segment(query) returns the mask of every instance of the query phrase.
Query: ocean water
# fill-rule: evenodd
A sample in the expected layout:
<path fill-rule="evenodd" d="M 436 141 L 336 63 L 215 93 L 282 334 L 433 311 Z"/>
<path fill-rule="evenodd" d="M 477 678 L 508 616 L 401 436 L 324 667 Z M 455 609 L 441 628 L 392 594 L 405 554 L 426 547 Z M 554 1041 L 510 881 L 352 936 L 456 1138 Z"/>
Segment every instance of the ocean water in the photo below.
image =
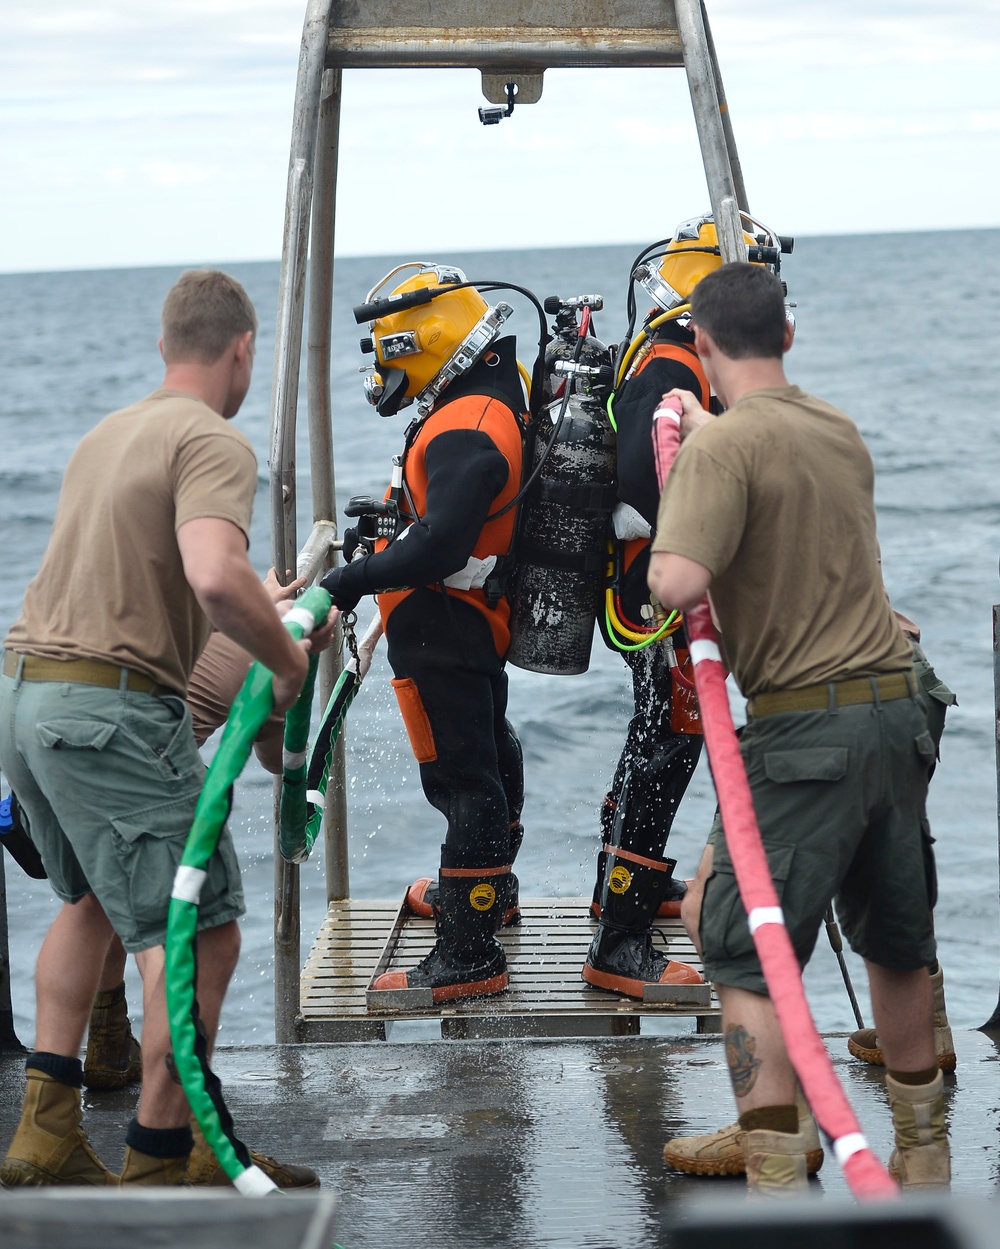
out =
<path fill-rule="evenodd" d="M 802 239 L 783 265 L 799 327 L 787 365 L 790 379 L 845 409 L 859 423 L 876 463 L 878 516 L 886 583 L 894 604 L 921 624 L 928 657 L 960 700 L 949 716 L 929 803 L 941 878 L 937 925 L 951 1016 L 959 1028 L 981 1025 L 998 1001 L 998 869 L 991 605 L 1000 597 L 1000 439 L 995 428 L 1000 349 L 1000 231 Z M 163 375 L 156 349 L 159 305 L 177 270 L 149 269 L 0 276 L 0 626 L 5 632 L 45 548 L 66 460 L 83 433 L 104 415 L 152 390 Z M 598 812 L 631 712 L 626 666 L 597 641 L 587 674 L 556 678 L 511 669 L 510 714 L 524 742 L 526 777 L 525 842 L 516 868 L 526 895 L 589 895 L 598 840 Z M 424 801 L 381 654 L 351 712 L 347 734 L 352 895 L 396 899 L 415 876 L 434 872 L 444 822 Z M 249 897 L 241 962 L 225 1006 L 222 1043 L 266 1042 L 273 1037 L 271 946 L 273 874 L 270 778 L 251 762 L 241 782 L 231 820 Z M 401 258 L 338 261 L 334 324 L 334 430 L 338 499 L 382 490 L 407 418 L 380 419 L 361 396 L 359 333 L 349 309 Z M 460 263 L 471 278 L 511 280 L 544 296 L 600 292 L 607 308 L 594 319 L 598 335 L 613 342 L 624 330 L 625 279 L 638 246 L 437 257 Z M 262 319 L 255 382 L 237 422 L 259 451 L 260 481 L 250 556 L 262 574 L 269 563 L 266 454 L 278 263 L 223 265 L 247 285 Z M 22 1042 L 33 1040 L 33 957 L 57 904 L 44 882 L 30 881 L 6 858 L 15 1021 Z M 703 761 L 680 810 L 668 847 L 682 874 L 693 872 L 714 812 L 714 792 Z M 817 1023 L 825 1031 L 855 1026 L 837 965 L 822 935 L 806 980 Z M 303 867 L 303 952 L 325 912 L 321 861 Z M 528 303 L 513 295 L 521 359 L 531 361 L 539 332 Z M 299 447 L 301 543 L 309 529 L 308 450 L 303 431 Z M 853 957 L 849 962 L 867 1014 L 863 969 Z M 130 972 L 130 1000 L 140 1001 Z"/>

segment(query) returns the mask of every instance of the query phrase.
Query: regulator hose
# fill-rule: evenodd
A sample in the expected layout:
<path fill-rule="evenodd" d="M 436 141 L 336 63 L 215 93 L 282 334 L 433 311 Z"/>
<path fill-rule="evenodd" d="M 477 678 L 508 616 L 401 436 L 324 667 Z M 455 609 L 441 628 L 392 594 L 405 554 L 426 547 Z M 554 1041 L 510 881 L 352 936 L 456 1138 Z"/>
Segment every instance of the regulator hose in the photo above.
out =
<path fill-rule="evenodd" d="M 243 1195 L 262 1195 L 278 1188 L 253 1162 L 245 1145 L 236 1136 L 233 1121 L 223 1099 L 220 1082 L 208 1064 L 208 1040 L 199 1018 L 195 989 L 197 976 L 196 938 L 200 891 L 230 808 L 231 791 L 248 758 L 255 737 L 273 709 L 272 674 L 262 665 L 254 662 L 231 709 L 218 750 L 208 770 L 172 889 L 165 946 L 165 985 L 174 1064 L 193 1113 L 229 1179 Z M 296 640 L 307 636 L 326 621 L 332 603 L 329 594 L 319 586 L 306 590 L 282 621 Z M 305 686 L 296 707 L 306 702 Z"/>

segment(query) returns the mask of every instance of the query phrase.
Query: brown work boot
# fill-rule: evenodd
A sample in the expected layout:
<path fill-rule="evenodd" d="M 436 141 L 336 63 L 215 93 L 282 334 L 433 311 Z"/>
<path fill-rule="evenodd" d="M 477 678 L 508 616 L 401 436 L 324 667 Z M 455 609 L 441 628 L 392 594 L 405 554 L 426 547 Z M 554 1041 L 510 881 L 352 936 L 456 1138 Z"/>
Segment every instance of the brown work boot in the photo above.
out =
<path fill-rule="evenodd" d="M 81 1098 L 79 1089 L 59 1081 L 43 1071 L 29 1067 L 26 1071 L 27 1080 L 21 1119 L 0 1170 L 0 1182 L 4 1187 L 66 1185 L 106 1186 L 118 1184 L 118 1178 L 103 1165 L 96 1155 L 82 1126 Z"/>
<path fill-rule="evenodd" d="M 143 1186 L 185 1186 L 188 1182 L 187 1175 L 188 1155 L 167 1158 L 155 1157 L 126 1145 L 122 1174 L 119 1181 L 120 1187 Z"/>
<path fill-rule="evenodd" d="M 142 1057 L 139 1043 L 132 1034 L 123 982 L 113 990 L 99 992 L 96 996 L 89 1023 L 87 1046 L 83 1069 L 83 1081 L 86 1088 L 102 1090 L 121 1089 L 142 1079 Z"/>
<path fill-rule="evenodd" d="M 186 1182 L 193 1186 L 234 1186 L 206 1140 L 196 1119 L 192 1115 L 191 1124 L 194 1137 L 194 1147 L 187 1161 Z M 251 1162 L 267 1175 L 279 1189 L 295 1189 L 316 1188 L 320 1186 L 320 1180 L 315 1171 L 303 1165 L 281 1163 L 266 1155 L 250 1149 Z"/>
<path fill-rule="evenodd" d="M 950 1188 L 950 1150 L 943 1103 L 943 1076 L 939 1071 L 932 1083 L 917 1086 L 900 1083 L 887 1074 L 886 1081 L 894 1125 L 896 1146 L 888 1162 L 889 1173 L 905 1190 L 946 1189 Z"/>
<path fill-rule="evenodd" d="M 664 1161 L 676 1170 L 686 1173 L 703 1176 L 733 1176 L 746 1174 L 746 1166 L 742 1145 L 742 1129 L 737 1121 L 710 1134 L 672 1139 L 666 1143 L 663 1153 Z M 800 1092 L 797 1098 L 799 1114 L 799 1131 L 804 1140 L 807 1175 L 816 1174 L 822 1167 L 824 1154 L 816 1122 Z"/>
<path fill-rule="evenodd" d="M 951 1073 L 956 1068 L 957 1060 L 952 1033 L 947 1016 L 944 992 L 943 972 L 939 965 L 937 971 L 930 976 L 933 993 L 935 1046 L 939 1069 Z M 855 1030 L 848 1038 L 848 1049 L 851 1054 L 862 1061 L 874 1065 L 884 1065 L 884 1055 L 874 1028 Z"/>
<path fill-rule="evenodd" d="M 763 1129 L 742 1132 L 741 1143 L 749 1188 L 756 1194 L 772 1197 L 797 1196 L 808 1190 L 807 1160 L 804 1135 L 800 1132 L 793 1134 Z"/>

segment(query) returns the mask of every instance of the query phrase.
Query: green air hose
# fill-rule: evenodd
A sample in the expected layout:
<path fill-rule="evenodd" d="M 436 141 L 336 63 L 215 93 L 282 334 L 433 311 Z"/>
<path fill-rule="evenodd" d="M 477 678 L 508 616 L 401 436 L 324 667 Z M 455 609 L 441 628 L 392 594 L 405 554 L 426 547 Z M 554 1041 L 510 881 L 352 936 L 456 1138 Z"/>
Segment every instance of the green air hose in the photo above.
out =
<path fill-rule="evenodd" d="M 317 667 L 317 658 L 311 655 L 309 669 L 299 701 L 286 713 L 283 748 L 283 769 L 279 808 L 279 851 L 287 862 L 302 863 L 307 859 L 312 842 L 307 844 L 303 834 L 307 819 L 306 799 L 307 789 L 307 752 L 312 703 Z"/>
<path fill-rule="evenodd" d="M 348 710 L 360 686 L 356 662 L 352 657 L 345 665 L 335 685 L 310 754 L 308 768 L 301 760 L 305 757 L 297 755 L 290 763 L 289 756 L 292 749 L 304 751 L 305 742 L 300 737 L 291 743 L 286 719 L 285 762 L 280 804 L 279 831 L 279 851 L 286 861 L 300 864 L 306 861 L 322 827 L 324 803 L 333 753 Z"/>
<path fill-rule="evenodd" d="M 280 801 L 279 830 L 279 851 L 287 862 L 301 864 L 307 860 L 322 827 L 325 798 L 334 751 L 348 711 L 361 685 L 367 666 L 355 653 L 347 661 L 336 682 L 311 749 L 307 768 L 303 763 L 308 734 L 308 715 L 300 717 L 297 707 L 286 717 L 283 782 Z M 375 616 L 357 649 L 369 660 L 382 630 L 380 618 Z"/>
<path fill-rule="evenodd" d="M 253 664 L 231 710 L 218 750 L 207 773 L 172 889 L 165 948 L 167 1005 L 175 1066 L 193 1113 L 228 1177 L 243 1195 L 258 1195 L 277 1190 L 277 1186 L 252 1162 L 246 1146 L 236 1137 L 231 1116 L 222 1097 L 220 1082 L 207 1063 L 207 1039 L 199 1020 L 196 996 L 196 936 L 200 891 L 230 807 L 231 789 L 247 760 L 255 737 L 273 709 L 272 674 L 258 662 Z M 331 607 L 330 595 L 318 586 L 306 591 L 282 620 L 294 638 L 300 639 L 325 622 Z M 307 681 L 296 708 L 311 699 L 312 683 Z"/>

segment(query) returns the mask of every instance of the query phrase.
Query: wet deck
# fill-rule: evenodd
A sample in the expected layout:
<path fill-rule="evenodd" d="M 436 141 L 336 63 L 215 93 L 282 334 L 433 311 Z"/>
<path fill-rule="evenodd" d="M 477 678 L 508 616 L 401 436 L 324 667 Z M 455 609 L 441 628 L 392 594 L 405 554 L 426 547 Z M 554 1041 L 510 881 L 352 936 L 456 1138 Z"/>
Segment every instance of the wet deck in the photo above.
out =
<path fill-rule="evenodd" d="M 416 1025 L 397 1025 L 384 1041 L 220 1050 L 216 1064 L 238 1125 L 248 1143 L 291 1161 L 309 1162 L 339 1199 L 334 1238 L 346 1249 L 380 1249 L 421 1242 L 475 1249 L 489 1246 L 646 1247 L 670 1244 L 671 1230 L 687 1221 L 690 1198 L 739 1201 L 745 1190 L 740 1180 L 699 1180 L 670 1173 L 660 1160 L 663 1141 L 671 1135 L 713 1129 L 733 1116 L 720 1038 L 687 1033 L 669 1036 L 465 1042 L 399 1040 Z M 998 1110 L 1000 1044 L 977 1032 L 957 1033 L 958 1071 L 947 1079 L 956 1193 L 993 1197 L 1000 1177 Z M 881 1072 L 850 1060 L 843 1037 L 832 1037 L 828 1046 L 873 1147 L 885 1158 L 891 1145 Z M 127 1092 L 87 1095 L 87 1127 L 100 1154 L 112 1166 L 121 1161 L 123 1132 L 136 1098 Z M 0 1059 L 0 1134 L 8 1140 L 16 1122 L 23 1082 L 19 1058 Z M 830 1206 L 848 1198 L 843 1179 L 829 1154 L 814 1191 Z"/>
<path fill-rule="evenodd" d="M 439 1020 L 441 1035 L 454 1039 L 574 1036 L 619 1036 L 640 1033 L 642 1017 L 680 1020 L 695 1017 L 699 1031 L 717 1031 L 718 1003 L 708 986 L 679 986 L 670 991 L 685 1002 L 639 1002 L 586 986 L 580 974 L 596 926 L 589 916 L 587 898 L 521 898 L 522 923 L 498 934 L 507 954 L 511 988 L 495 998 L 450 1003 L 446 1008 L 406 1007 L 406 1019 Z M 304 1042 L 384 1039 L 387 1025 L 400 1018 L 400 1012 L 382 1004 L 386 996 L 368 991 L 374 975 L 391 968 L 412 966 L 427 954 L 435 940 L 433 921 L 412 916 L 401 902 L 349 900 L 331 903 L 305 964 L 301 981 L 299 1037 Z M 701 962 L 679 918 L 655 921 L 659 945 L 670 958 L 701 969 Z"/>

